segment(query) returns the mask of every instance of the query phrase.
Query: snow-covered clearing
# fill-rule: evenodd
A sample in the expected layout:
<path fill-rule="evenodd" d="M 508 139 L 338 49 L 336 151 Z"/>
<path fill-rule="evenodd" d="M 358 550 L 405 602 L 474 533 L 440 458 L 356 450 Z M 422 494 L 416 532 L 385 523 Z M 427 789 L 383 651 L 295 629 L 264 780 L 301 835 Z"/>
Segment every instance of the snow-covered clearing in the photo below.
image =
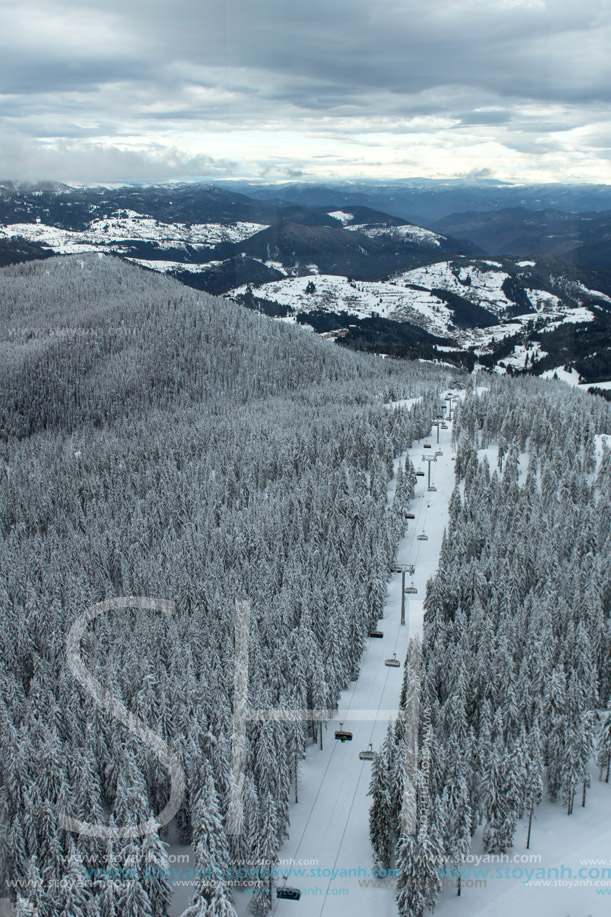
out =
<path fill-rule="evenodd" d="M 492 263 L 489 263 L 490 270 L 484 270 L 472 264 L 459 265 L 449 261 L 443 261 L 403 273 L 393 278 L 400 283 L 415 284 L 429 289 L 437 287 L 457 294 L 488 309 L 498 315 L 515 304 L 508 298 L 502 288 L 509 275 Z"/>
<path fill-rule="evenodd" d="M 188 262 L 182 262 L 148 259 L 143 259 L 128 257 L 126 260 L 145 268 L 163 273 L 167 273 L 171 271 L 175 271 L 196 273 L 219 266 L 223 262 L 217 261 L 212 261 L 204 263 L 196 264 Z"/>
<path fill-rule="evenodd" d="M 410 322 L 433 334 L 451 341 L 458 339 L 461 346 L 475 346 L 478 352 L 485 352 L 490 346 L 519 331 L 537 316 L 544 318 L 547 327 L 552 328 L 564 321 L 581 322 L 593 319 L 591 311 L 585 307 L 569 308 L 561 304 L 556 296 L 541 290 L 527 289 L 534 311 L 507 320 L 488 328 L 457 329 L 454 325 L 455 315 L 443 298 L 432 291 L 437 289 L 450 291 L 498 316 L 516 305 L 504 292 L 503 285 L 510 276 L 495 262 L 485 262 L 489 270 L 467 263 L 444 261 L 399 274 L 386 281 L 352 281 L 340 275 L 294 276 L 264 284 L 260 289 L 259 295 L 288 307 L 294 312 L 329 311 L 365 318 L 374 315 L 394 320 Z M 233 290 L 230 295 L 234 297 L 246 292 L 247 284 Z M 521 355 L 517 353 L 511 358 L 518 361 Z"/>
<path fill-rule="evenodd" d="M 541 379 L 562 381 L 573 387 L 578 387 L 584 390 L 589 390 L 593 388 L 598 388 L 602 390 L 607 390 L 611 389 L 611 380 L 591 383 L 582 383 L 580 374 L 572 367 L 569 371 L 565 366 L 560 366 L 553 369 L 547 370 L 541 374 Z"/>
<path fill-rule="evenodd" d="M 387 403 L 386 407 L 389 409 L 398 409 L 402 408 L 409 409 L 415 404 L 421 400 L 421 397 L 415 397 L 413 398 L 403 399 Z"/>
<path fill-rule="evenodd" d="M 268 226 L 250 222 L 189 224 L 185 223 L 164 223 L 132 211 L 119 211 L 107 219 L 93 221 L 88 228 L 82 231 L 72 231 L 41 223 L 23 223 L 0 226 L 0 238 L 11 238 L 20 237 L 47 245 L 59 253 L 65 254 L 86 251 L 97 247 L 135 240 L 152 242 L 167 247 L 184 244 L 212 247 L 222 242 L 239 242 L 267 228 Z"/>
<path fill-rule="evenodd" d="M 557 367 L 557 368 L 545 371 L 541 374 L 541 378 L 549 380 L 556 379 L 562 381 L 571 386 L 578 386 L 581 378 L 578 372 L 574 369 L 568 370 L 564 367 Z"/>
<path fill-rule="evenodd" d="M 328 215 L 335 219 L 339 220 L 344 226 L 351 221 L 355 217 L 352 213 L 340 210 L 328 213 Z"/>
<path fill-rule="evenodd" d="M 528 359 L 535 361 L 543 358 L 547 354 L 541 348 L 540 342 L 530 342 L 528 347 L 521 344 L 515 345 L 512 353 L 508 356 L 503 358 L 500 365 L 501 367 L 511 366 L 518 369 L 524 369 Z"/>
<path fill-rule="evenodd" d="M 289 307 L 293 310 L 307 312 L 321 309 L 325 311 L 344 312 L 357 317 L 368 317 L 375 313 L 382 317 L 409 320 L 437 334 L 446 335 L 452 314 L 443 301 L 427 291 L 416 291 L 402 287 L 392 282 L 361 281 L 355 282 L 338 275 L 319 274 L 315 276 L 288 277 L 284 280 L 274 281 L 261 286 L 259 295 Z M 232 296 L 246 293 L 247 284 L 232 291 Z M 307 287 L 311 290 L 311 283 L 314 287 L 314 292 L 306 292 Z"/>

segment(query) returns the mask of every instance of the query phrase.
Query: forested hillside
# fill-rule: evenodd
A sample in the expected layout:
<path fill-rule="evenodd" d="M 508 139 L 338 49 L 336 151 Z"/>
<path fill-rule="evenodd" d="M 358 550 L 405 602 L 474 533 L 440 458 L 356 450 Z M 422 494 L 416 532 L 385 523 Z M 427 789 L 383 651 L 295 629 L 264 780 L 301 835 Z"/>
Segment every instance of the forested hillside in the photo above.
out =
<path fill-rule="evenodd" d="M 438 900 L 444 876 L 455 875 L 459 889 L 462 869 L 475 829 L 482 829 L 484 850 L 502 854 L 514 845 L 523 850 L 538 830 L 533 817 L 545 795 L 569 813 L 585 804 L 595 765 L 608 781 L 611 755 L 611 449 L 611 407 L 603 399 L 534 380 L 492 381 L 487 394 L 469 396 L 457 412 L 456 488 L 450 504 L 450 524 L 442 547 L 438 572 L 428 585 L 422 651 L 414 642 L 408 655 L 399 715 L 375 763 L 372 782 L 371 837 L 377 861 L 398 870 L 397 899 L 400 914 L 418 917 Z"/>
<path fill-rule="evenodd" d="M 154 596 L 177 602 L 171 617 L 134 608 L 107 613 L 84 632 L 81 650 L 89 672 L 172 749 L 187 777 L 177 820 L 182 839 L 193 843 L 201 881 L 190 915 L 232 915 L 228 862 L 272 863 L 288 828 L 288 807 L 305 743 L 317 741 L 321 721 L 259 719 L 248 724 L 243 792 L 244 833 L 227 835 L 234 695 L 235 600 L 251 603 L 249 706 L 333 709 L 342 688 L 357 675 L 364 639 L 381 614 L 390 564 L 403 527 L 413 479 L 409 466 L 391 504 L 386 499 L 393 458 L 429 429 L 447 373 L 441 369 L 351 354 L 313 336 L 117 261 L 95 255 L 14 266 L 0 271 L 2 434 L 0 445 L 0 650 L 3 660 L 0 727 L 1 896 L 15 902 L 19 917 L 164 917 L 171 893 L 165 830 L 123 839 L 111 830 L 107 838 L 64 830 L 62 817 L 121 828 L 155 817 L 169 801 L 170 777 L 154 753 L 77 684 L 67 664 L 66 639 L 71 626 L 93 603 L 120 596 Z M 255 877 L 254 913 L 265 913 L 271 904 L 265 872 Z M 386 401 L 422 396 L 416 407 L 387 410 Z"/>

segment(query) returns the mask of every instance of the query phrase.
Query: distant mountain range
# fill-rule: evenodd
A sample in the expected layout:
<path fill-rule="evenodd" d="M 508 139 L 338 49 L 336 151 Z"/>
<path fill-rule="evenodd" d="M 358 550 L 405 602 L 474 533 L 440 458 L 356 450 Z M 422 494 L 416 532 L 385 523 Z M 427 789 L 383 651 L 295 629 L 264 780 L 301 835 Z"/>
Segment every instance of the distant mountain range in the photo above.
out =
<path fill-rule="evenodd" d="M 558 210 L 531 210 L 521 207 L 483 213 L 474 211 L 447 216 L 434 224 L 435 230 L 472 242 L 489 254 L 525 257 L 542 254 L 568 257 L 574 263 L 597 270 L 608 270 L 611 263 L 611 211 L 576 213 L 568 213 Z"/>
<path fill-rule="evenodd" d="M 532 210 L 554 209 L 569 212 L 581 212 L 611 210 L 611 185 L 586 185 L 552 184 L 522 186 L 503 183 L 495 180 L 481 180 L 477 181 L 410 179 L 385 182 L 338 182 L 321 185 L 309 183 L 274 184 L 270 185 L 256 182 L 223 182 L 222 186 L 261 201 L 273 200 L 313 207 L 338 209 L 360 205 L 391 214 L 428 227 L 450 214 L 471 211 L 492 211 L 509 208 L 522 207 Z"/>
<path fill-rule="evenodd" d="M 578 193 L 572 188 L 518 189 L 508 186 L 442 184 L 437 187 L 425 182 L 419 185 L 274 186 L 275 198 L 266 198 L 270 188 L 250 188 L 252 197 L 235 188 L 199 185 L 75 189 L 65 186 L 18 187 L 0 184 L 0 265 L 58 254 L 98 251 L 115 254 L 148 269 L 170 274 L 192 287 L 228 296 L 247 307 L 287 321 L 296 321 L 353 348 L 473 366 L 477 362 L 496 370 L 539 372 L 558 366 L 575 367 L 590 383 L 611 377 L 611 211 L 565 212 L 556 208 L 501 207 L 448 214 L 424 227 L 396 212 L 408 201 L 429 200 L 429 213 L 442 210 L 450 199 L 498 202 L 520 193 L 528 202 L 555 197 L 570 202 Z M 611 192 L 603 187 L 582 190 L 581 202 L 604 201 Z M 379 209 L 385 200 L 395 212 Z"/>

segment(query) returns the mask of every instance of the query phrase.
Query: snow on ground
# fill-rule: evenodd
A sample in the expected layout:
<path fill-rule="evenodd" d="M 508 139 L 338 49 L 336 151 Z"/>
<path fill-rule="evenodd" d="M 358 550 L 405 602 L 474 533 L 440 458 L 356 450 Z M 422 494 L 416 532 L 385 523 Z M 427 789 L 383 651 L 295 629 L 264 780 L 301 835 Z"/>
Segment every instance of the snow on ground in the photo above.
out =
<path fill-rule="evenodd" d="M 578 291 L 585 294 L 595 296 L 607 302 L 611 303 L 611 297 L 601 292 L 596 290 L 592 290 L 580 282 L 574 281 L 574 288 Z"/>
<path fill-rule="evenodd" d="M 414 563 L 416 567 L 413 581 L 418 590 L 417 597 L 405 596 L 407 625 L 400 625 L 401 574 L 394 574 L 390 583 L 384 617 L 378 622 L 385 638 L 369 640 L 362 660 L 359 679 L 343 692 L 338 713 L 329 722 L 325 731 L 323 752 L 311 745 L 302 767 L 300 779 L 300 802 L 291 808 L 291 836 L 279 853 L 281 861 L 314 861 L 301 877 L 294 873 L 303 867 L 288 867 L 287 884 L 300 887 L 303 894 L 298 905 L 291 901 L 275 900 L 272 914 L 282 917 L 298 913 L 304 917 L 372 917 L 397 917 L 393 887 L 367 887 L 373 865 L 368 829 L 370 762 L 360 761 L 357 755 L 371 743 L 378 749 L 385 735 L 388 720 L 396 717 L 403 669 L 386 667 L 383 661 L 395 653 L 402 663 L 410 637 L 422 632 L 424 586 L 436 569 L 443 532 L 448 520 L 447 509 L 454 482 L 449 430 L 440 430 L 440 447 L 444 454 L 431 467 L 431 481 L 439 489 L 429 494 L 426 489 L 427 478 L 418 478 L 412 510 L 416 514 L 400 544 L 397 556 L 398 563 Z M 333 733 L 341 721 L 353 734 L 353 741 L 344 744 L 334 741 Z M 422 444 L 417 442 L 408 452 L 417 470 L 424 469 Z M 236 906 L 241 917 L 247 914 L 248 894 L 236 894 Z M 424 530 L 429 541 L 418 541 L 416 536 Z M 436 431 L 426 441 L 436 444 Z M 332 870 L 351 871 L 351 875 L 345 876 Z"/>
<path fill-rule="evenodd" d="M 408 320 L 437 334 L 446 335 L 448 326 L 452 319 L 452 314 L 444 302 L 430 293 L 408 289 L 391 282 L 352 282 L 343 276 L 319 274 L 288 278 L 268 283 L 259 288 L 261 295 L 297 311 L 307 312 L 319 309 L 336 312 L 346 312 L 357 317 L 366 317 L 376 314 L 386 318 L 397 318 Z M 245 293 L 248 286 L 244 285 L 232 291 L 232 297 Z M 316 292 L 306 294 L 306 289 L 312 282 Z"/>
<path fill-rule="evenodd" d="M 290 277 L 262 285 L 260 294 L 297 312 L 317 310 L 343 312 L 361 318 L 373 315 L 412 323 L 434 335 L 448 339 L 448 344 L 456 340 L 464 347 L 474 346 L 478 354 L 488 351 L 492 345 L 518 332 L 537 317 L 544 319 L 547 328 L 551 329 L 565 321 L 578 322 L 593 320 L 593 313 L 585 307 L 571 308 L 564 306 L 554 294 L 529 288 L 528 293 L 533 306 L 533 312 L 514 317 L 490 328 L 455 329 L 454 315 L 444 300 L 431 291 L 437 288 L 447 290 L 487 309 L 494 314 L 501 315 L 516 304 L 507 297 L 502 288 L 509 275 L 500 269 L 497 262 L 484 262 L 490 270 L 467 263 L 444 261 L 411 270 L 394 276 L 388 281 L 350 281 L 343 276 L 319 274 L 315 276 Z M 235 296 L 246 291 L 245 285 L 232 291 L 230 295 Z M 315 287 L 315 293 L 304 292 L 312 281 Z M 520 356 L 519 350 L 513 357 L 517 366 Z M 397 227 L 402 230 L 411 227 Z"/>
<path fill-rule="evenodd" d="M 517 267 L 533 267 L 537 264 L 533 261 L 529 261 L 528 260 L 524 261 L 516 262 Z"/>
<path fill-rule="evenodd" d="M 491 474 L 496 470 L 497 474 L 500 476 L 498 465 L 498 444 L 495 443 L 483 449 L 478 449 L 478 460 L 481 462 L 485 456 L 487 458 Z M 518 483 L 521 488 L 524 484 L 528 473 L 529 454 L 528 450 L 520 453 L 518 460 Z"/>
<path fill-rule="evenodd" d="M 540 343 L 537 341 L 530 342 L 528 348 L 523 344 L 515 345 L 512 353 L 501 361 L 501 367 L 511 366 L 518 369 L 524 369 L 527 359 L 531 359 L 535 361 L 542 359 L 547 354 L 541 348 Z"/>
<path fill-rule="evenodd" d="M 413 598 L 406 596 L 406 626 L 400 624 L 401 574 L 392 575 L 383 617 L 378 624 L 385 637 L 369 641 L 362 659 L 359 678 L 342 695 L 338 712 L 326 726 L 323 750 L 310 746 L 300 772 L 299 802 L 291 807 L 290 837 L 279 851 L 279 870 L 287 875 L 286 884 L 302 889 L 300 903 L 274 899 L 272 914 L 281 917 L 299 914 L 303 917 L 396 917 L 394 880 L 375 877 L 368 832 L 370 763 L 361 761 L 357 754 L 371 743 L 378 750 L 384 737 L 388 720 L 396 717 L 403 668 L 387 668 L 383 661 L 394 653 L 403 661 L 410 636 L 422 633 L 425 584 L 436 570 L 443 532 L 448 522 L 448 504 L 454 484 L 450 429 L 439 431 L 441 455 L 431 466 L 432 482 L 438 491 L 427 492 L 425 478 L 418 478 L 411 510 L 416 514 L 398 548 L 397 562 L 416 564 L 413 582 L 419 593 Z M 608 917 L 610 899 L 596 893 L 611 889 L 611 859 L 607 859 L 611 848 L 611 786 L 599 782 L 593 773 L 587 808 L 577 807 L 569 819 L 561 805 L 545 802 L 538 808 L 528 852 L 525 848 L 526 824 L 520 821 L 512 850 L 501 858 L 485 858 L 479 828 L 465 864 L 462 895 L 457 898 L 453 880 L 447 880 L 436 914 L 447 917 Z M 175 844 L 171 849 L 171 861 L 177 878 L 191 852 Z M 178 917 L 189 899 L 189 889 L 178 885 L 170 917 Z M 341 721 L 353 734 L 353 740 L 344 744 L 334 741 L 333 733 Z M 407 451 L 417 469 L 424 468 L 422 441 Z M 248 915 L 249 895 L 236 892 L 236 907 L 240 917 Z M 478 454 L 488 456 L 491 467 L 496 467 L 497 448 L 492 446 Z M 521 477 L 525 474 L 528 456 L 520 456 Z M 436 430 L 426 440 L 436 447 Z M 426 542 L 416 540 L 423 530 L 429 536 Z M 479 395 L 488 389 L 482 385 L 476 390 Z"/>
<path fill-rule="evenodd" d="M 563 366 L 545 371 L 541 374 L 540 378 L 548 380 L 556 379 L 565 383 L 573 387 L 578 387 L 584 390 L 589 390 L 592 388 L 597 388 L 605 390 L 611 389 L 611 381 L 606 381 L 590 383 L 582 383 L 580 374 L 573 368 L 568 370 Z"/>
<path fill-rule="evenodd" d="M 409 409 L 421 400 L 421 396 L 412 398 L 403 399 L 396 401 L 389 402 L 385 405 L 388 409 L 392 410 L 402 408 Z"/>
<path fill-rule="evenodd" d="M 358 231 L 371 238 L 383 236 L 390 236 L 394 238 L 399 238 L 409 242 L 415 242 L 440 247 L 440 242 L 444 237 L 427 229 L 412 224 L 395 226 L 390 226 L 386 224 L 354 224 L 345 226 L 346 229 Z"/>
<path fill-rule="evenodd" d="M 0 239 L 7 239 L 21 237 L 33 242 L 41 243 L 50 247 L 58 254 L 71 254 L 97 250 L 98 246 L 85 237 L 84 233 L 63 230 L 41 223 L 14 224 L 6 226 L 0 226 Z"/>
<path fill-rule="evenodd" d="M 547 331 L 553 330 L 561 324 L 570 323 L 580 323 L 592 321 L 595 315 L 586 307 L 582 306 L 573 308 L 569 310 L 560 308 L 561 314 L 556 321 L 549 322 L 546 326 Z"/>
<path fill-rule="evenodd" d="M 611 785 L 599 782 L 597 772 L 593 772 L 586 807 L 576 806 L 570 818 L 563 806 L 545 800 L 538 808 L 532 831 L 530 850 L 525 850 L 527 825 L 523 820 L 518 823 L 514 846 L 505 857 L 483 859 L 478 862 L 477 857 L 485 857 L 480 828 L 473 839 L 470 862 L 464 865 L 465 876 L 461 897 L 457 897 L 453 881 L 448 881 L 435 913 L 441 917 L 574 917 L 608 917 L 611 907 Z"/>
<path fill-rule="evenodd" d="M 543 290 L 527 287 L 526 291 L 530 301 L 537 312 L 541 313 L 556 312 L 562 309 L 561 301 L 556 295 Z M 591 312 L 589 314 L 591 319 Z"/>
<path fill-rule="evenodd" d="M 238 222 L 230 224 L 210 223 L 202 224 L 164 223 L 132 211 L 119 211 L 109 219 L 93 221 L 86 230 L 75 232 L 40 223 L 23 223 L 0 226 L 0 238 L 11 238 L 20 237 L 47 245 L 62 254 L 91 250 L 91 246 L 96 247 L 136 240 L 153 242 L 168 247 L 182 244 L 199 245 L 209 248 L 223 242 L 239 242 L 267 228 L 265 225 L 247 222 Z"/>
<path fill-rule="evenodd" d="M 328 213 L 328 215 L 340 221 L 344 226 L 348 223 L 354 218 L 354 214 L 340 210 Z"/>
<path fill-rule="evenodd" d="M 578 386 L 581 378 L 578 372 L 574 369 L 568 370 L 564 367 L 557 367 L 557 368 L 546 371 L 541 374 L 541 378 L 550 380 L 555 378 L 566 383 L 571 386 Z"/>
<path fill-rule="evenodd" d="M 611 449 L 611 434 L 595 434 L 595 444 L 596 466 L 596 471 L 598 471 L 603 457 L 604 451 Z"/>
<path fill-rule="evenodd" d="M 438 287 L 450 291 L 487 308 L 496 315 L 516 304 L 507 297 L 502 288 L 508 274 L 489 263 L 491 270 L 484 270 L 472 264 L 458 265 L 449 261 L 443 261 L 402 273 L 394 278 L 398 283 L 419 285 L 428 289 Z"/>
<path fill-rule="evenodd" d="M 280 273 L 286 275 L 288 273 L 287 269 L 281 262 L 272 260 L 268 260 L 260 263 L 264 263 L 266 267 L 276 270 Z M 316 273 L 318 273 L 318 269 L 316 269 Z M 258 258 L 254 260 L 259 260 Z"/>
<path fill-rule="evenodd" d="M 128 257 L 126 260 L 140 266 L 163 273 L 167 273 L 171 271 L 180 271 L 196 273 L 218 266 L 223 263 L 220 261 L 213 261 L 197 264 L 192 263 L 150 259 L 143 259 Z"/>

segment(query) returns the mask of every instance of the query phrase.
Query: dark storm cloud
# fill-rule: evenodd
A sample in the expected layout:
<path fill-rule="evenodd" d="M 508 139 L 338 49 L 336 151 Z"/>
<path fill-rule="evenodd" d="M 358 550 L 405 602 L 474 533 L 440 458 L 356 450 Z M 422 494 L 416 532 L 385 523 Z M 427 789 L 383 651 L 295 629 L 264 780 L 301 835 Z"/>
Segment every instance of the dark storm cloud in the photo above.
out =
<path fill-rule="evenodd" d="M 446 119 L 451 129 L 489 129 L 513 149 L 511 131 L 549 133 L 597 120 L 595 110 L 611 102 L 611 16 L 607 0 L 413 0 L 309 0 L 308 4 L 285 0 L 52 0 L 22 0 L 12 9 L 0 10 L 0 95 L 0 124 L 20 132 L 49 139 L 96 136 L 120 138 L 130 132 L 147 137 L 157 124 L 196 130 L 259 126 L 263 129 L 321 130 L 329 135 L 380 130 L 399 133 L 412 130 L 414 118 Z M 543 118 L 544 106 L 567 109 Z M 539 106 L 539 116 L 524 114 L 528 106 Z"/>
<path fill-rule="evenodd" d="M 222 83 L 224 69 L 245 68 L 245 82 L 257 82 L 257 70 L 275 74 L 284 86 L 291 86 L 298 105 L 307 105 L 308 79 L 333 87 L 337 98 L 361 89 L 411 93 L 445 85 L 467 85 L 506 96 L 525 95 L 532 99 L 572 98 L 586 91 L 589 98 L 610 98 L 611 72 L 608 61 L 609 15 L 606 0 L 585 0 L 578 4 L 555 0 L 545 3 L 510 0 L 379 0 L 309 0 L 308 4 L 285 0 L 115 0 L 38 0 L 22 0 L 21 13 L 15 23 L 21 34 L 9 34 L 16 13 L 6 16 L 0 71 L 3 88 L 23 87 L 21 91 L 52 91 L 70 86 L 79 90 L 110 80 L 149 80 L 154 69 L 160 82 L 172 81 L 171 66 L 179 62 L 214 69 Z M 47 40 L 42 40 L 46 21 L 50 25 Z"/>

